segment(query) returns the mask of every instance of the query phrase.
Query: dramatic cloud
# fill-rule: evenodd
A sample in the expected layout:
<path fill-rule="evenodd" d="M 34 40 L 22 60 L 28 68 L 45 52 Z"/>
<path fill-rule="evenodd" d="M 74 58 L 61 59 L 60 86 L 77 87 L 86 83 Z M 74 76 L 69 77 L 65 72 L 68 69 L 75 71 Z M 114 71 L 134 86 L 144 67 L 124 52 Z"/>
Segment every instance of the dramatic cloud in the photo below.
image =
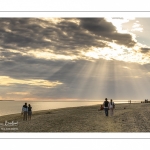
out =
<path fill-rule="evenodd" d="M 80 50 L 84 51 L 88 51 L 90 47 L 107 47 L 109 42 L 114 42 L 118 44 L 123 45 L 130 47 L 134 46 L 135 42 L 132 39 L 132 35 L 128 34 L 117 33 L 116 28 L 112 23 L 108 22 L 104 18 L 97 19 L 93 18 L 81 19 L 73 19 L 78 22 L 73 21 L 69 19 L 62 19 L 57 23 L 55 23 L 51 20 L 36 19 L 24 18 L 4 18 L 0 19 L 1 23 L 0 37 L 1 39 L 0 43 L 2 48 L 20 50 L 24 52 L 28 52 L 30 50 L 40 50 L 38 49 L 46 50 L 49 52 L 57 54 L 62 54 L 67 55 L 65 54 L 81 55 Z"/>
<path fill-rule="evenodd" d="M 77 24 L 66 19 L 65 21 L 61 21 L 60 23 L 56 24 L 50 21 L 45 21 L 38 19 L 30 19 L 24 18 L 22 19 L 13 18 L 9 19 L 1 19 L 1 39 L 2 39 L 0 43 L 3 48 L 26 48 L 25 51 L 32 48 L 37 49 L 43 48 L 41 49 L 47 48 L 50 50 L 54 50 L 57 54 L 61 49 L 61 53 L 66 52 L 64 51 L 69 50 L 71 51 L 75 49 L 80 48 L 92 46 L 98 46 L 102 47 L 107 46 L 102 42 L 98 42 L 98 40 L 93 36 L 87 33 Z M 46 28 L 44 25 L 42 24 L 46 24 Z"/>
<path fill-rule="evenodd" d="M 19 56 L 18 60 L 19 59 L 23 59 L 26 57 L 35 57 L 39 59 L 58 60 L 77 60 L 81 59 L 86 60 L 98 59 L 100 58 L 122 60 L 122 55 L 119 59 L 120 53 L 120 46 L 127 48 L 132 48 L 137 43 L 133 39 L 132 34 L 126 33 L 119 33 L 116 28 L 112 23 L 107 21 L 103 18 L 76 18 L 72 19 L 68 18 L 55 19 L 33 18 L 0 18 L 1 24 L 0 35 L 1 39 L 0 42 L 1 54 L 0 59 L 3 60 L 7 59 L 12 60 L 16 59 L 15 55 Z M 103 55 L 103 51 L 108 51 L 108 54 Z M 114 53 L 118 54 L 114 58 Z M 131 50 L 127 50 L 130 51 L 131 56 L 132 54 Z"/>
<path fill-rule="evenodd" d="M 105 97 L 107 95 L 111 97 L 112 95 L 117 97 L 117 89 L 120 93 L 122 89 L 121 97 L 127 98 L 129 93 L 131 96 L 135 86 L 139 83 L 147 83 L 143 78 L 149 78 L 149 74 L 143 69 L 149 70 L 150 68 L 149 49 L 147 45 L 140 44 L 136 39 L 137 36 L 133 33 L 124 29 L 121 30 L 121 23 L 119 26 L 119 31 L 117 26 L 112 22 L 102 18 L 1 18 L 0 23 L 0 89 L 1 99 L 8 99 L 12 98 L 17 99 L 55 99 L 59 98 L 68 99 L 97 99 Z M 132 21 L 131 29 L 142 31 L 144 32 L 144 27 L 141 29 L 138 22 Z"/>
<path fill-rule="evenodd" d="M 141 48 L 141 52 L 144 53 L 150 52 L 150 48 Z"/>
<path fill-rule="evenodd" d="M 99 19 L 95 18 L 90 19 L 86 18 L 85 19 L 81 19 L 81 27 L 82 27 L 88 30 L 88 31 L 93 33 L 98 36 L 103 40 L 114 42 L 118 44 L 127 46 L 128 47 L 133 47 L 135 45 L 135 41 L 133 41 L 132 36 L 129 34 L 127 34 L 117 33 L 116 27 L 110 22 L 108 22 L 104 19 L 103 18 Z"/>

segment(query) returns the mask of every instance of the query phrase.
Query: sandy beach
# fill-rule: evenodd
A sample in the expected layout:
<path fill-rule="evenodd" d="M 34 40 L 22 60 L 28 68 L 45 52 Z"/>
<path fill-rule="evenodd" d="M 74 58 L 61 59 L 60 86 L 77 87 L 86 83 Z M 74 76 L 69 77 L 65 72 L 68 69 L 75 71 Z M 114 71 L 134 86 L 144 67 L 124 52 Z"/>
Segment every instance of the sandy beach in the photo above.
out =
<path fill-rule="evenodd" d="M 114 112 L 114 117 L 109 117 L 111 116 L 106 117 L 104 113 L 104 110 L 100 111 L 98 111 L 98 109 L 100 105 L 88 106 L 77 107 L 57 109 L 53 110 L 46 110 L 33 112 L 32 119 L 31 121 L 23 121 L 20 113 L 11 115 L 1 116 L 0 119 L 1 126 L 0 127 L 0 132 L 150 132 L 150 114 L 149 116 L 150 110 L 150 103 L 134 103 L 132 104 L 116 104 L 116 108 Z M 7 120 L 8 123 L 12 121 L 17 122 L 18 120 L 18 125 L 16 126 L 2 126 L 2 124 Z"/>

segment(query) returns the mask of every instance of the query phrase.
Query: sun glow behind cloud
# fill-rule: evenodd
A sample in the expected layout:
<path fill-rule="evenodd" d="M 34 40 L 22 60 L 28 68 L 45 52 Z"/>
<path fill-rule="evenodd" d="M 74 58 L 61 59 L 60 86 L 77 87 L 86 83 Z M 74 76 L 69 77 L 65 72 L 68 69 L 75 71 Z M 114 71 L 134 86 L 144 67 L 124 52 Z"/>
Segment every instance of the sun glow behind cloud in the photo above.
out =
<path fill-rule="evenodd" d="M 64 54 L 60 55 L 62 54 L 56 54 L 51 52 L 39 51 L 30 51 L 27 53 L 31 56 L 35 56 L 34 57 L 43 59 L 56 60 L 72 60 L 77 59 L 77 56 L 73 55 L 72 56 L 68 55 L 62 55 Z"/>
<path fill-rule="evenodd" d="M 150 59 L 148 55 L 140 52 L 140 47 L 143 45 L 139 44 L 136 45 L 132 48 L 128 48 L 124 46 L 121 46 L 117 44 L 113 43 L 109 43 L 109 45 L 110 47 L 103 48 L 99 48 L 93 47 L 87 50 L 87 53 L 84 49 L 83 52 L 81 49 L 81 53 L 77 55 L 70 54 L 66 55 L 56 54 L 52 51 L 42 51 L 38 50 L 34 51 L 32 50 L 26 53 L 22 54 L 25 55 L 38 58 L 40 59 L 55 60 L 88 60 L 90 61 L 95 59 L 96 60 L 102 58 L 108 60 L 113 60 L 113 59 L 126 62 L 131 62 L 135 63 L 144 64 L 150 63 Z M 143 46 L 144 48 L 144 45 Z"/>
<path fill-rule="evenodd" d="M 137 48 L 141 49 L 139 48 L 141 47 L 135 46 L 135 51 L 134 48 L 128 48 L 124 46 L 120 46 L 114 43 L 110 43 L 110 49 L 109 47 L 105 48 L 96 48 L 86 53 L 83 54 L 86 56 L 94 59 L 98 59 L 102 58 L 108 60 L 113 60 L 113 59 L 126 62 L 130 62 L 142 64 L 150 63 L 150 59 L 149 56 L 146 55 L 136 50 Z"/>
<path fill-rule="evenodd" d="M 0 76 L 0 85 L 3 86 L 9 86 L 19 84 L 21 84 L 33 86 L 38 86 L 46 88 L 53 88 L 59 85 L 64 84 L 60 82 L 59 81 L 53 82 L 51 82 L 46 80 L 38 79 L 23 79 L 25 80 L 18 79 L 14 79 L 8 76 Z"/>
<path fill-rule="evenodd" d="M 122 96 L 126 96 L 126 93 L 130 92 L 127 87 L 131 87 L 132 90 L 142 83 L 148 83 L 144 80 L 144 76 L 149 77 L 149 72 L 147 75 L 143 75 L 136 70 L 142 66 L 146 68 L 150 62 L 150 54 L 148 46 L 140 43 L 139 39 L 137 37 L 137 33 L 143 35 L 144 27 L 140 21 L 138 22 L 135 17 L 126 19 L 121 17 L 119 18 L 94 18 L 32 18 L 25 19 L 21 18 L 15 19 L 1 19 L 1 30 L 2 34 L 0 51 L 1 69 L 0 79 L 2 90 L 1 88 L 1 93 L 7 93 L 6 97 L 12 94 L 18 98 L 20 94 L 24 99 L 29 98 L 42 98 L 40 97 L 48 98 L 83 99 L 89 98 L 89 99 L 102 97 L 106 95 L 114 95 L 119 97 L 120 93 L 119 92 L 123 93 Z"/>
<path fill-rule="evenodd" d="M 90 61 L 95 59 L 96 60 L 102 58 L 108 60 L 113 60 L 113 59 L 121 61 L 137 63 L 141 64 L 145 64 L 150 62 L 149 56 L 140 52 L 139 49 L 145 46 L 140 43 L 135 43 L 137 44 L 134 47 L 130 48 L 127 47 L 123 45 L 121 46 L 113 42 L 107 42 L 108 46 L 109 47 L 100 48 L 92 46 L 91 48 L 87 48 L 87 50 L 83 49 L 79 50 L 82 52 L 76 55 L 70 54 L 66 55 L 62 54 L 56 54 L 53 50 L 45 51 L 35 50 L 37 51 L 30 50 L 28 53 L 28 54 L 37 58 L 47 59 L 58 60 L 72 60 L 83 59 L 90 60 Z M 129 22 L 130 20 L 134 20 L 136 19 L 132 17 L 130 18 L 115 17 L 117 18 L 105 18 L 107 21 L 112 23 L 116 28 L 118 33 L 126 33 L 132 35 L 132 38 L 137 42 L 136 39 L 136 34 L 131 31 L 137 31 L 141 32 L 144 30 L 143 29 L 137 20 L 133 25 L 131 30 L 128 29 L 124 30 L 122 28 L 122 24 L 125 23 Z M 52 22 L 56 24 L 59 23 L 65 19 L 56 19 L 58 18 L 49 19 L 43 18 L 43 20 L 46 20 Z M 75 19 L 69 19 L 70 21 L 79 25 L 79 20 Z M 62 33 L 67 36 L 67 33 L 65 32 Z M 44 39 L 47 41 L 52 41 L 49 39 Z"/>
<path fill-rule="evenodd" d="M 11 92 L 6 94 L 11 95 L 13 94 L 14 95 L 28 95 L 30 93 L 26 92 Z"/>
<path fill-rule="evenodd" d="M 21 55 L 27 55 L 28 56 L 39 58 L 39 59 L 46 59 L 46 60 L 90 60 L 91 61 L 92 59 L 95 60 L 102 58 L 107 60 L 112 60 L 112 59 L 121 60 L 126 62 L 135 62 L 140 64 L 145 64 L 150 62 L 149 57 L 146 54 L 141 53 L 139 50 L 141 47 L 146 47 L 136 41 L 136 34 L 130 31 L 140 31 L 141 32 L 144 29 L 141 27 L 140 23 L 135 20 L 135 18 L 132 17 L 131 18 L 122 18 L 122 17 L 119 17 L 118 18 L 105 18 L 105 20 L 102 19 L 102 17 L 100 22 L 98 20 L 93 20 L 95 21 L 92 27 L 93 27 L 93 30 L 89 24 L 87 20 L 82 19 L 81 20 L 77 18 L 68 18 L 68 19 L 65 19 L 65 18 L 40 18 L 40 19 L 34 19 L 34 20 L 29 19 L 29 21 L 28 20 L 29 27 L 34 24 L 34 23 L 37 22 L 40 28 L 43 30 L 44 33 L 47 33 L 45 31 L 48 28 L 47 32 L 50 32 L 50 34 L 46 35 L 46 37 L 45 35 L 41 38 L 43 41 L 42 42 L 46 42 L 50 46 L 54 44 L 55 46 L 53 46 L 50 48 L 49 47 L 43 48 L 42 47 L 40 49 L 36 47 L 36 48 L 29 47 L 27 46 L 24 48 L 23 47 L 20 47 L 19 50 L 16 49 L 8 49 L 10 52 L 14 53 L 15 56 L 15 53 L 20 53 Z M 95 24 L 96 21 L 98 25 L 103 28 L 103 26 L 105 26 L 106 23 L 108 30 L 110 33 L 107 33 L 106 35 L 103 33 L 100 28 L 100 35 L 102 33 L 102 34 L 104 37 L 107 37 L 106 39 L 109 39 L 109 36 L 112 36 L 112 33 L 116 32 L 117 31 L 118 33 L 123 33 L 115 36 L 119 36 L 122 35 L 122 36 L 126 36 L 126 34 L 128 34 L 128 38 L 131 36 L 132 37 L 132 40 L 136 41 L 136 44 L 132 47 L 131 48 L 127 47 L 128 46 L 128 43 L 123 43 L 124 45 L 121 45 L 116 43 L 119 40 L 105 41 L 105 38 L 99 39 L 96 41 L 94 42 L 94 45 L 96 42 L 97 46 L 91 46 L 82 47 L 80 48 L 78 47 L 76 48 L 77 44 L 80 44 L 78 42 L 82 41 L 82 36 L 84 35 L 83 40 L 84 41 L 84 38 L 86 38 L 86 33 L 87 35 L 91 36 L 90 38 L 92 38 L 97 32 L 95 32 L 94 27 L 98 28 L 98 26 Z M 69 43 L 67 42 L 64 39 L 68 38 L 72 36 L 72 38 L 73 38 L 73 35 L 76 34 L 76 36 L 79 36 L 81 40 L 78 41 L 78 42 L 74 41 L 78 39 L 71 39 L 71 43 L 75 42 L 75 46 L 74 49 L 72 50 L 72 47 L 68 47 Z M 131 20 L 136 22 L 133 24 L 132 30 L 125 29 L 123 31 L 122 26 L 125 23 L 129 22 Z M 75 29 L 75 33 L 74 34 L 71 34 L 71 32 L 68 32 L 67 28 L 69 29 Z M 81 27 L 83 28 L 85 28 L 84 32 L 81 34 L 81 37 L 79 36 L 79 32 L 81 32 Z M 5 22 L 6 25 L 3 27 L 6 28 L 11 31 L 9 28 L 10 26 L 8 26 L 8 22 Z M 14 46 L 14 44 L 8 43 L 9 46 Z M 102 45 L 98 46 L 98 43 L 103 43 L 103 46 Z M 62 50 L 57 50 L 57 46 L 58 46 L 58 49 L 62 47 Z M 5 58 L 5 56 L 1 56 L 1 59 L 4 59 Z M 50 35 L 54 35 L 55 38 L 53 39 L 53 36 L 52 37 Z M 58 45 L 57 42 L 55 40 L 58 40 L 59 39 Z M 115 26 L 116 30 L 114 29 L 113 25 Z M 65 31 L 61 31 L 61 28 Z M 63 36 L 59 39 L 59 36 Z M 86 44 L 91 41 L 87 41 Z M 72 32 L 74 32 L 74 30 L 71 30 Z M 61 41 L 63 41 L 64 43 L 61 43 Z M 13 57 L 13 55 L 11 54 L 11 57 Z M 16 33 L 12 30 L 12 32 Z M 76 29 L 78 32 L 76 33 Z M 109 36 L 107 34 L 111 34 Z M 20 51 L 20 49 L 22 49 L 22 51 Z M 85 43 L 83 42 L 84 45 L 85 45 Z M 63 22 L 63 24 L 60 23 Z M 48 27 L 51 26 L 51 28 Z M 72 26 L 72 28 L 69 27 Z M 99 33 L 97 37 L 99 36 Z M 66 46 L 66 47 L 63 47 L 63 46 Z M 122 40 L 120 42 L 122 42 Z M 56 46 L 56 48 L 54 48 Z"/>

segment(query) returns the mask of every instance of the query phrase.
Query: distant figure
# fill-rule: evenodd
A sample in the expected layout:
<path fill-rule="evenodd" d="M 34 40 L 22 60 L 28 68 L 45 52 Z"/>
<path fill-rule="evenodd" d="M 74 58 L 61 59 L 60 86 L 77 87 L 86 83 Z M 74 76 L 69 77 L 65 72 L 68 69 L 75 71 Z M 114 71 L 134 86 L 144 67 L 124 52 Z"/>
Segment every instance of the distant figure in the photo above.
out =
<path fill-rule="evenodd" d="M 98 110 L 99 111 L 100 111 L 104 109 L 102 104 Z"/>
<path fill-rule="evenodd" d="M 100 110 L 103 110 L 104 109 L 103 105 L 101 105 Z"/>
<path fill-rule="evenodd" d="M 27 114 L 28 110 L 27 103 L 25 103 L 25 106 L 24 104 L 22 108 L 23 120 L 27 120 Z"/>
<path fill-rule="evenodd" d="M 105 100 L 103 104 L 104 109 L 105 111 L 105 115 L 108 116 L 109 103 L 107 100 L 107 98 L 105 98 Z"/>
<path fill-rule="evenodd" d="M 130 99 L 130 103 L 131 105 L 131 101 Z"/>
<path fill-rule="evenodd" d="M 112 98 L 109 103 L 110 116 L 113 116 L 115 107 L 114 101 L 113 103 Z"/>
<path fill-rule="evenodd" d="M 28 106 L 28 120 L 31 120 L 32 112 L 32 108 L 30 104 Z"/>

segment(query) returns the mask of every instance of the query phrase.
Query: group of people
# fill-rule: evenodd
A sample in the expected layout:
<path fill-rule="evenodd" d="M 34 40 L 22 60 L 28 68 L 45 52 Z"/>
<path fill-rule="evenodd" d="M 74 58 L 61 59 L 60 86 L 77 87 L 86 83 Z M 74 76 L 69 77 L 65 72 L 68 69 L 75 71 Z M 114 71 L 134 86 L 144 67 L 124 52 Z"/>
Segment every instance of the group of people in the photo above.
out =
<path fill-rule="evenodd" d="M 27 103 L 25 103 L 22 108 L 22 112 L 21 113 L 23 116 L 23 120 L 27 120 L 25 121 L 30 120 L 31 120 L 32 112 L 32 108 L 30 104 L 29 103 L 27 107 Z"/>
<path fill-rule="evenodd" d="M 148 99 L 145 99 L 145 103 L 148 103 Z"/>
<path fill-rule="evenodd" d="M 127 102 L 131 104 L 131 100 L 130 100 Z"/>
<path fill-rule="evenodd" d="M 106 97 L 104 102 L 102 106 L 101 104 L 100 110 L 103 110 L 104 109 L 106 117 L 107 115 L 108 117 L 108 113 L 110 110 L 110 116 L 113 116 L 115 107 L 115 104 L 111 98 L 110 103 L 107 99 Z"/>

